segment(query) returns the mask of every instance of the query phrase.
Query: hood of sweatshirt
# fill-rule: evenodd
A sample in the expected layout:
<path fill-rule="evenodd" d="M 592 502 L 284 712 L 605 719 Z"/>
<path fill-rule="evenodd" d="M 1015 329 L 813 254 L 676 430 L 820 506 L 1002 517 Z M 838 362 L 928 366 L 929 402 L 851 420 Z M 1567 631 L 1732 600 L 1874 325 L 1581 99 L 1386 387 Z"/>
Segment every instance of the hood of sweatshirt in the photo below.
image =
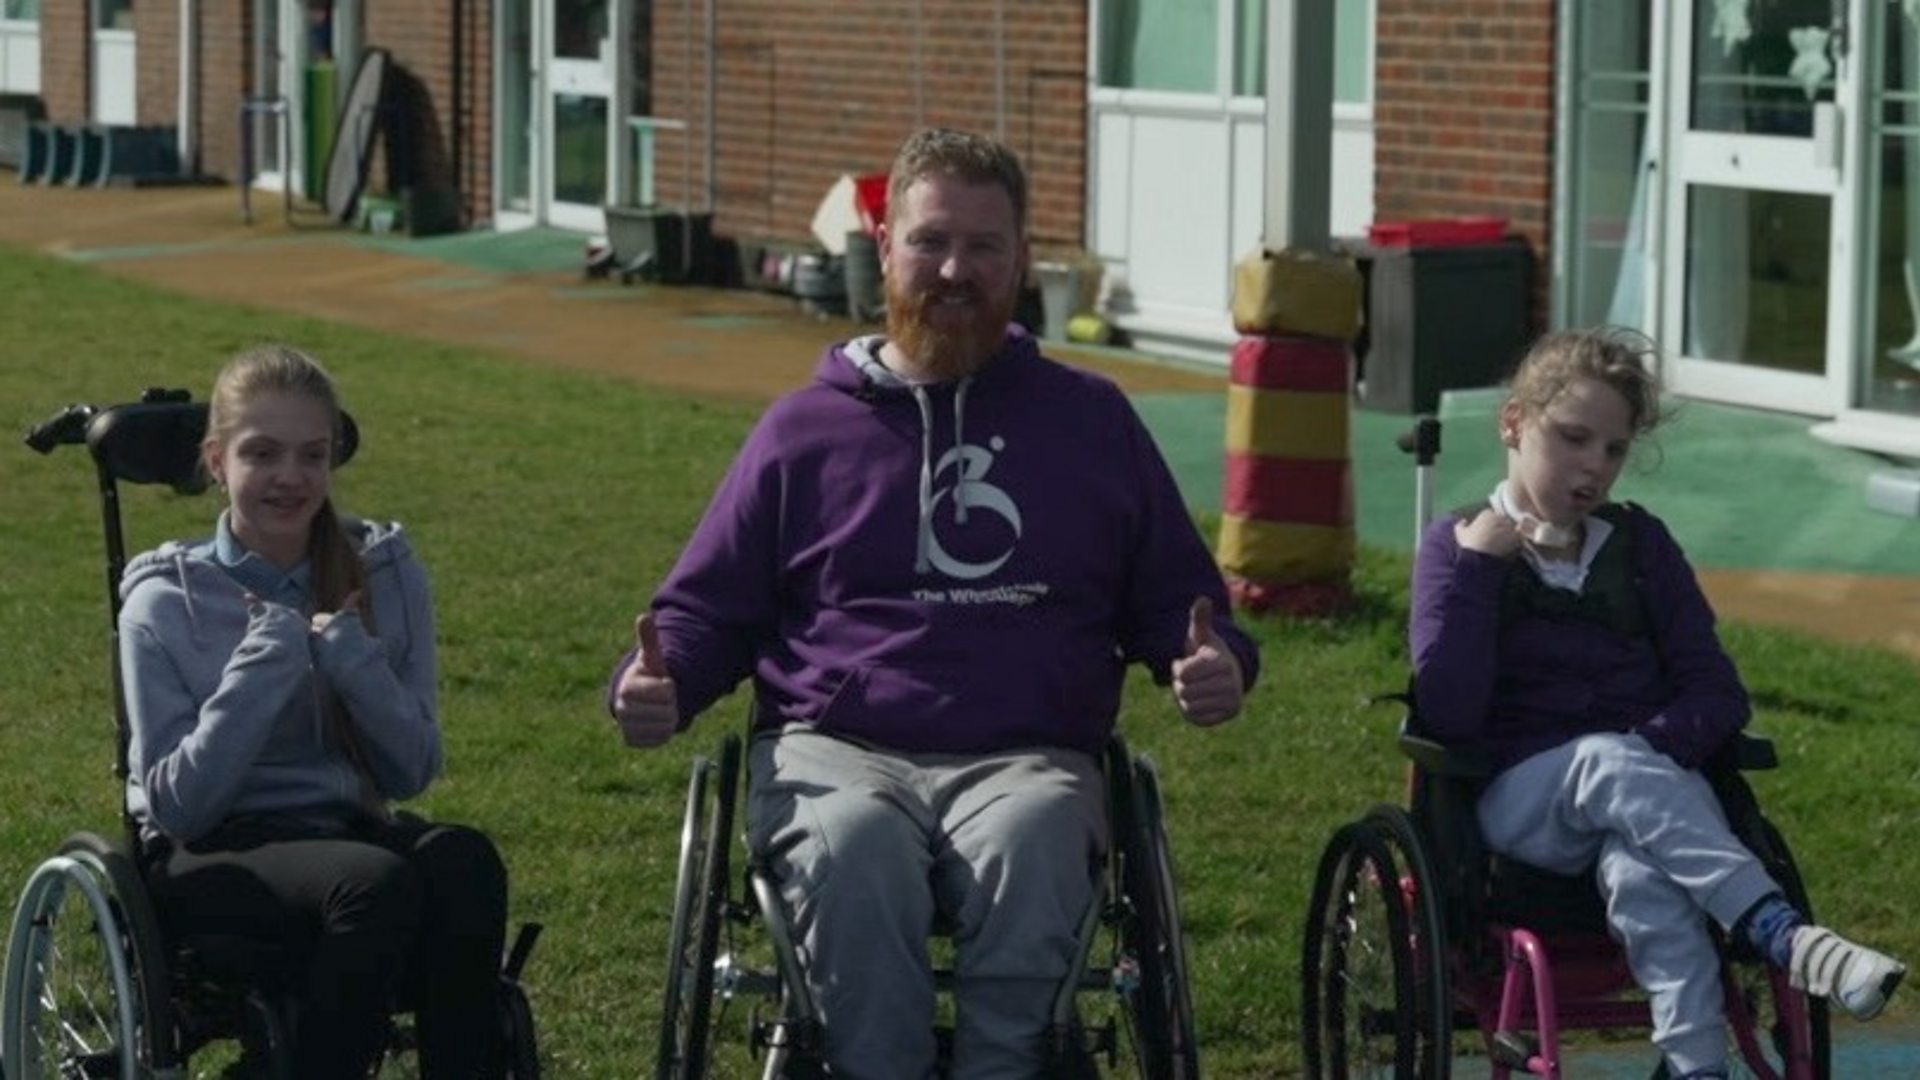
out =
<path fill-rule="evenodd" d="M 132 559 L 123 570 L 119 585 L 119 596 L 124 603 L 144 582 L 161 577 L 182 590 L 188 632 L 198 638 L 202 623 L 194 601 L 194 590 L 186 587 L 192 581 L 207 589 L 244 594 L 246 590 L 228 574 L 215 557 L 211 538 L 192 542 L 169 541 Z M 342 523 L 360 555 L 368 580 L 374 580 L 412 552 L 404 533 L 397 524 L 346 519 Z"/>
<path fill-rule="evenodd" d="M 1017 380 L 1022 365 L 1031 365 L 1039 356 L 1032 338 L 1017 326 L 1012 326 L 1000 351 L 975 373 L 940 384 L 909 381 L 882 363 L 879 353 L 886 339 L 881 334 L 855 338 L 823 354 L 815 373 L 820 381 L 867 401 L 889 395 L 910 397 L 919 411 L 921 430 L 918 484 L 919 519 L 916 534 L 915 572 L 926 573 L 932 568 L 934 545 L 934 481 L 943 457 L 935 446 L 935 394 L 943 389 L 951 411 L 952 451 L 966 453 L 966 405 L 976 382 L 988 389 Z M 952 500 L 953 524 L 963 527 L 968 523 L 968 511 L 973 501 L 963 487 Z M 967 475 L 966 461 L 962 459 L 961 475 Z"/>

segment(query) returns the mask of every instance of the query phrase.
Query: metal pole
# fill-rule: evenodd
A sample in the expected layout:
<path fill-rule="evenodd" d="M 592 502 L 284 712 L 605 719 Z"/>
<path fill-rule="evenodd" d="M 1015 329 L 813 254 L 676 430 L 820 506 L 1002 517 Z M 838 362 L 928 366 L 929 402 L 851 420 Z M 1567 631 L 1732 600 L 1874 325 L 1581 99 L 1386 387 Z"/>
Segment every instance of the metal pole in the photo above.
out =
<path fill-rule="evenodd" d="M 1268 250 L 1326 250 L 1329 237 L 1333 27 L 1332 0 L 1271 0 L 1268 6 L 1266 82 L 1266 178 L 1264 244 Z"/>
<path fill-rule="evenodd" d="M 1005 142 L 1005 93 L 1006 47 L 1004 27 L 1004 0 L 995 0 L 994 9 L 995 91 L 995 138 Z"/>
<path fill-rule="evenodd" d="M 715 115 L 717 108 L 715 67 L 717 55 L 717 0 L 706 0 L 706 48 L 704 126 L 705 136 L 705 212 L 713 214 L 717 198 L 717 140 L 715 128 Z M 691 244 L 691 228 L 682 231 Z"/>
<path fill-rule="evenodd" d="M 195 91 L 196 87 L 197 19 L 194 0 L 180 0 L 178 34 L 179 50 L 177 124 L 176 146 L 181 176 L 198 174 L 195 129 L 197 121 Z"/>

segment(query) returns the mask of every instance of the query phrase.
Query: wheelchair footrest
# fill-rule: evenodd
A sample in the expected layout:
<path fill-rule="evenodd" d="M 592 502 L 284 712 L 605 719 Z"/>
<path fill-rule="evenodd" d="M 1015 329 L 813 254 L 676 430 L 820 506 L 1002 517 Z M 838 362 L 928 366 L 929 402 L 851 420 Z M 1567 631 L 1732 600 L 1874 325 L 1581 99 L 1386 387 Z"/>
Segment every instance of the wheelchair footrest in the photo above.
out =
<path fill-rule="evenodd" d="M 1530 1060 L 1538 1055 L 1539 1049 L 1537 1040 L 1529 1036 L 1515 1032 L 1501 1031 L 1492 1035 L 1491 1056 L 1495 1063 L 1505 1068 L 1525 1070 Z"/>

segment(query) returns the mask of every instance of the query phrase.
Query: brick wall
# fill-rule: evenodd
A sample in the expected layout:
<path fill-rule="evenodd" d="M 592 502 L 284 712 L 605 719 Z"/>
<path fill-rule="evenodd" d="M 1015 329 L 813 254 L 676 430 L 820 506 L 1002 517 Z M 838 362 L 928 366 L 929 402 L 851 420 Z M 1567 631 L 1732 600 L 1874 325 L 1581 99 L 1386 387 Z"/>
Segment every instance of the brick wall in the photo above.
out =
<path fill-rule="evenodd" d="M 716 230 L 726 235 L 804 240 L 819 200 L 840 173 L 884 172 L 903 138 L 921 123 L 963 127 L 1000 133 L 1022 156 L 1033 179 L 1031 231 L 1036 244 L 1079 244 L 1084 231 L 1087 0 L 844 0 L 838 3 L 796 4 L 767 0 L 730 0 L 718 6 L 716 42 Z M 658 142 L 657 196 L 664 202 L 704 203 L 706 38 L 702 5 L 655 3 L 653 8 L 654 116 L 688 121 L 685 136 L 665 135 Z M 996 81 L 995 8 L 1002 12 L 1004 78 Z"/>
<path fill-rule="evenodd" d="M 394 109 L 388 117 L 388 153 L 376 153 L 370 189 L 412 187 L 427 191 L 458 194 L 462 225 L 472 225 L 490 216 L 492 160 L 492 5 L 449 0 L 370 0 L 364 6 L 364 45 L 388 49 L 394 63 L 388 86 Z"/>
<path fill-rule="evenodd" d="M 253 0 L 199 0 L 197 32 L 198 66 L 196 108 L 200 169 L 204 174 L 232 179 L 238 175 L 239 144 L 238 111 L 241 100 L 251 92 L 252 72 Z"/>
<path fill-rule="evenodd" d="M 49 121 L 66 124 L 86 123 L 91 117 L 88 75 L 90 64 L 88 4 L 74 0 L 50 0 L 43 4 L 40 19 L 41 49 L 41 92 Z"/>
<path fill-rule="evenodd" d="M 1547 0 L 1458 0 L 1442 5 L 1426 0 L 1378 0 L 1376 30 L 1376 215 L 1378 219 L 1475 214 L 1502 215 L 1535 249 L 1535 325 L 1541 325 L 1551 222 L 1555 36 L 1554 5 Z"/>
<path fill-rule="evenodd" d="M 136 123 L 143 125 L 172 125 L 178 122 L 179 51 L 179 4 L 147 1 L 135 4 L 133 11 L 136 51 Z"/>

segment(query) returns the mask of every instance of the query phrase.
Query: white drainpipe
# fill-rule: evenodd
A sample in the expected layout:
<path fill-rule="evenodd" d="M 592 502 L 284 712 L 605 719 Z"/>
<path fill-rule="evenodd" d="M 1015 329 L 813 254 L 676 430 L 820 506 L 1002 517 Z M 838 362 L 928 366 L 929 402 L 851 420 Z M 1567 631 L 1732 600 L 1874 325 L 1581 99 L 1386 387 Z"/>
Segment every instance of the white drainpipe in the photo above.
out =
<path fill-rule="evenodd" d="M 197 23 L 194 0 L 180 0 L 178 42 L 179 62 L 178 113 L 177 146 L 182 173 L 188 175 L 197 174 L 197 152 L 195 96 L 197 73 Z"/>

